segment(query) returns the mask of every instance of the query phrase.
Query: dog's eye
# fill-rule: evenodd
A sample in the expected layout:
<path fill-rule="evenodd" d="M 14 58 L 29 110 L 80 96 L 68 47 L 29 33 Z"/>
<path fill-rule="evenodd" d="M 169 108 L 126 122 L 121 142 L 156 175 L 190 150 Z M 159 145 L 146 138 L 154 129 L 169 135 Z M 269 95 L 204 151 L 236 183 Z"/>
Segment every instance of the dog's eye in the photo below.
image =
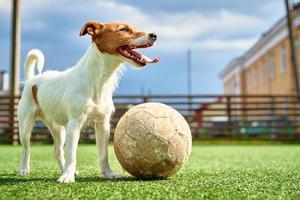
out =
<path fill-rule="evenodd" d="M 118 31 L 129 32 L 129 28 L 127 27 L 125 27 L 121 29 Z"/>

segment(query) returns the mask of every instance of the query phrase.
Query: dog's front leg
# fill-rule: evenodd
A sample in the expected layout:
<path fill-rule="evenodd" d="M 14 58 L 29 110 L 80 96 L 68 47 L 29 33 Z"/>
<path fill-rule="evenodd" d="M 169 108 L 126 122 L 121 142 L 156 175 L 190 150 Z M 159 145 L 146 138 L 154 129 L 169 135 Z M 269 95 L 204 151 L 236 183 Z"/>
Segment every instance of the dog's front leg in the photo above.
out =
<path fill-rule="evenodd" d="M 110 133 L 110 122 L 109 124 L 110 119 L 110 115 L 109 115 L 96 122 L 95 127 L 95 132 L 97 147 L 98 151 L 100 168 L 101 172 L 105 178 L 110 179 L 114 179 L 121 178 L 121 176 L 111 170 L 108 160 L 108 145 Z"/>
<path fill-rule="evenodd" d="M 80 130 L 86 117 L 82 117 L 75 119 L 70 120 L 67 125 L 66 140 L 66 159 L 64 168 L 63 173 L 59 179 L 58 178 L 58 182 L 63 183 L 70 183 L 75 182 L 76 159 L 76 158 L 78 143 L 80 136 Z"/>

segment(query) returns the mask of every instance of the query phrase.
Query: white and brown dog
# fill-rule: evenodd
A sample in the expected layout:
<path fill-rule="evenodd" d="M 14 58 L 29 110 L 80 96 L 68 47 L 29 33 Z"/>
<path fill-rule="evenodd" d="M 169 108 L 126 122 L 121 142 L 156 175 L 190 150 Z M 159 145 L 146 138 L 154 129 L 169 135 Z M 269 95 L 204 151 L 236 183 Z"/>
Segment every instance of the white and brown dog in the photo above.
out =
<path fill-rule="evenodd" d="M 113 93 L 117 85 L 118 79 L 118 71 L 120 71 L 122 63 L 128 63 L 137 67 L 142 67 L 149 63 L 155 63 L 159 61 L 159 58 L 151 59 L 135 51 L 136 48 L 145 48 L 153 45 L 158 37 L 153 33 L 147 33 L 138 31 L 133 27 L 126 23 L 102 23 L 94 21 L 89 21 L 82 28 L 80 32 L 80 36 L 88 34 L 92 37 L 92 43 L 86 52 L 76 65 L 62 72 L 52 71 L 41 73 L 44 63 L 44 58 L 42 53 L 36 49 L 30 51 L 27 56 L 25 63 L 25 71 L 26 81 L 22 96 L 18 106 L 19 135 L 23 150 L 20 171 L 20 175 L 25 175 L 29 174 L 29 149 L 31 133 L 35 121 L 40 120 L 49 128 L 54 140 L 54 152 L 63 173 L 57 181 L 64 183 L 75 182 L 76 160 L 77 148 L 82 126 L 87 123 L 94 126 L 101 170 L 104 177 L 111 179 L 119 177 L 111 169 L 108 162 L 108 153 L 107 148 L 110 131 L 110 119 L 114 109 L 112 98 Z M 35 76 L 34 71 L 35 66 L 40 73 Z M 66 150 L 66 161 L 64 158 L 64 143 Z"/>

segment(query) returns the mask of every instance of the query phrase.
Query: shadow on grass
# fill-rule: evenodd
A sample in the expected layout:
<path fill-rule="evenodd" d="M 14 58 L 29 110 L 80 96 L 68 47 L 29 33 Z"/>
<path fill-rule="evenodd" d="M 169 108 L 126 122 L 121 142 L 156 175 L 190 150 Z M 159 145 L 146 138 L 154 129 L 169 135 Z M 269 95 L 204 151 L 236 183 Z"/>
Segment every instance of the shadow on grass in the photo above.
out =
<path fill-rule="evenodd" d="M 57 178 L 53 178 L 41 177 L 42 178 L 37 177 L 33 177 L 27 176 L 29 177 L 23 177 L 12 173 L 10 174 L 0 174 L 0 186 L 3 185 L 14 185 L 24 183 L 36 182 L 53 183 L 57 183 Z M 154 181 L 158 181 L 167 180 L 165 179 L 142 179 L 130 176 L 124 177 L 117 179 L 109 180 L 111 179 L 106 179 L 103 177 L 96 176 L 86 177 L 77 176 L 76 178 L 76 182 L 79 183 L 99 182 L 97 183 L 106 182 L 135 182 Z"/>
<path fill-rule="evenodd" d="M 42 177 L 44 178 L 32 177 L 24 177 L 11 173 L 13 174 L 0 174 L 0 185 L 13 185 L 22 183 L 31 182 L 56 182 L 56 179 L 52 178 L 48 178 Z"/>
<path fill-rule="evenodd" d="M 163 178 L 157 179 L 143 179 L 131 176 L 127 176 L 125 177 L 124 177 L 116 179 L 112 179 L 112 180 L 104 178 L 105 177 L 76 177 L 76 182 L 139 182 L 150 181 L 148 182 L 155 181 L 159 181 L 168 180 L 166 179 L 161 179 Z"/>

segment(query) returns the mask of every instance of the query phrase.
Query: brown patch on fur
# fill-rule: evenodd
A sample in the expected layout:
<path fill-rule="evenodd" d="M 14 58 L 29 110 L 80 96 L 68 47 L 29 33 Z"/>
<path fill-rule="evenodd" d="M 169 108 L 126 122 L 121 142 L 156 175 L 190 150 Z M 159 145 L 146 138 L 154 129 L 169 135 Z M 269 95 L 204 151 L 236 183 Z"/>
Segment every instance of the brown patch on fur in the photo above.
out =
<path fill-rule="evenodd" d="M 32 96 L 34 101 L 37 106 L 39 106 L 39 103 L 37 97 L 38 88 L 37 85 L 33 85 L 32 88 Z"/>
<path fill-rule="evenodd" d="M 134 27 L 127 23 L 119 23 L 115 22 L 111 23 L 102 23 L 95 21 L 88 21 L 82 28 L 80 32 L 80 36 L 87 34 L 91 35 L 92 37 L 92 41 L 95 42 L 99 50 L 102 52 L 113 54 L 119 54 L 118 49 L 120 47 L 128 45 L 131 41 L 137 38 L 145 35 L 147 33 L 136 30 Z"/>

